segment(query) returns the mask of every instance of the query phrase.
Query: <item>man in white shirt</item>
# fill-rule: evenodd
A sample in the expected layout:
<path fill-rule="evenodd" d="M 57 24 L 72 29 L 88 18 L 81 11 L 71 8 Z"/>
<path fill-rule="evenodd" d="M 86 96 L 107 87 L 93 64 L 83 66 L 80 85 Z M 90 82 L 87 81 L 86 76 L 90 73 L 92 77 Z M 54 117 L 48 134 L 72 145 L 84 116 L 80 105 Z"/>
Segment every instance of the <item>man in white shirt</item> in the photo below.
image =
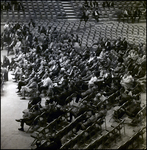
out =
<path fill-rule="evenodd" d="M 3 29 L 4 27 L 4 30 L 9 30 L 9 23 L 8 22 L 4 25 Z"/>
<path fill-rule="evenodd" d="M 89 86 L 93 85 L 97 80 L 98 82 L 98 78 L 95 76 L 91 77 L 91 78 L 88 83 Z"/>
<path fill-rule="evenodd" d="M 128 71 L 127 74 L 125 74 L 122 78 L 121 82 L 119 83 L 125 88 L 125 92 L 126 91 L 132 88 L 133 87 L 134 79 L 130 73 Z"/>
<path fill-rule="evenodd" d="M 43 78 L 41 82 L 42 86 L 39 87 L 39 92 L 41 93 L 42 90 L 46 90 L 50 89 L 48 90 L 52 89 L 53 85 L 53 83 L 50 77 L 48 76 L 50 75 L 46 75 L 44 78 L 44 80 Z"/>

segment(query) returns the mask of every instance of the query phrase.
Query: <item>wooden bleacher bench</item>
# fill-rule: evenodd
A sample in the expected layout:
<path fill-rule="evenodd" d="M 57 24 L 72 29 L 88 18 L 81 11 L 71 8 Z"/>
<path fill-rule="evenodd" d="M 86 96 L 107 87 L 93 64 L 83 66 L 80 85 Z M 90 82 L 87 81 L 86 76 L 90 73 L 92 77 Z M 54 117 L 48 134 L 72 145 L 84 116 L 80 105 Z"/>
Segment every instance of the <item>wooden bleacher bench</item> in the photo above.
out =
<path fill-rule="evenodd" d="M 120 130 L 122 129 L 121 126 L 123 126 L 124 120 L 122 120 L 117 126 L 112 129 L 113 130 L 107 131 L 105 129 L 105 133 L 102 133 L 102 136 L 91 143 L 85 148 L 87 149 L 96 148 L 100 145 L 102 144 L 102 145 L 107 141 L 105 140 L 109 140 L 107 139 L 112 137 L 110 137 L 111 135 L 115 141 L 115 137 L 112 136 L 117 136 L 118 136 L 117 130 L 118 132 L 119 130 L 119 134 L 120 136 Z"/>
<path fill-rule="evenodd" d="M 133 135 L 130 139 L 120 146 L 119 145 L 118 149 L 129 149 L 127 148 L 131 146 L 131 148 L 134 148 L 133 145 L 134 142 L 138 140 L 140 135 L 142 136 L 144 134 L 145 130 L 146 127 L 142 127 L 138 132 Z M 138 144 L 139 144 L 139 143 L 138 142 Z"/>
<path fill-rule="evenodd" d="M 53 132 L 52 133 L 53 127 L 55 127 L 56 126 L 58 121 L 62 120 L 62 117 L 65 115 L 61 116 L 63 115 L 60 116 L 49 123 L 46 123 L 48 124 L 44 127 L 39 127 L 38 130 L 37 130 L 30 136 L 35 139 L 34 140 L 32 143 L 32 145 L 38 140 L 40 139 L 40 135 L 43 134 L 43 135 L 48 134 L 46 133 L 52 134 Z M 42 137 L 44 140 L 44 136 Z"/>

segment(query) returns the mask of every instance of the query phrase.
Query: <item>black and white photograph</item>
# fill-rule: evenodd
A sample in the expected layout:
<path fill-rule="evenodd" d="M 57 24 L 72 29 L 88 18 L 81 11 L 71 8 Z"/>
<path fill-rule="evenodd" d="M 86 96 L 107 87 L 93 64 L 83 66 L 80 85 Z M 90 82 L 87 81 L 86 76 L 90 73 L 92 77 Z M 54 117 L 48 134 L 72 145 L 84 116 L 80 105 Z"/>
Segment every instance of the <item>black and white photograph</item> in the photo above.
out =
<path fill-rule="evenodd" d="M 1 0 L 1 101 L 1 149 L 61 150 L 65 149 L 137 149 L 146 150 L 146 1 L 136 1 L 78 0 Z"/>

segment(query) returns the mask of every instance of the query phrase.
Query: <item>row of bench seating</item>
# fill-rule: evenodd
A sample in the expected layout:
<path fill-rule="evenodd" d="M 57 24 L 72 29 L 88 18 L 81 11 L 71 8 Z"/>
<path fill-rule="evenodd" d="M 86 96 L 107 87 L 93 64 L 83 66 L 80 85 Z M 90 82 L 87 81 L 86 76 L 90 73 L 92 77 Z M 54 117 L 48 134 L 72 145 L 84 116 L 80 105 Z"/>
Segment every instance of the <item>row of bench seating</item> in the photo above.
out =
<path fill-rule="evenodd" d="M 17 11 L 9 10 L 8 12 L 6 11 L 2 11 L 1 17 L 3 21 L 7 21 L 8 20 L 10 21 L 16 19 L 14 20 L 21 19 L 22 21 L 26 20 L 26 21 L 30 19 L 30 18 L 37 19 L 66 19 L 66 14 L 60 1 L 56 2 L 57 1 L 38 1 L 34 2 L 30 1 L 23 1 L 22 3 L 24 7 L 24 11 Z"/>
<path fill-rule="evenodd" d="M 120 146 L 119 145 L 118 149 L 134 149 L 140 145 L 140 140 L 143 141 L 143 135 L 146 131 L 145 132 L 146 128 L 147 127 L 143 127 L 138 131 L 131 137 L 130 138 L 130 139 Z"/>
<path fill-rule="evenodd" d="M 38 140 L 38 136 L 41 140 L 40 135 L 41 134 L 47 134 L 43 132 L 46 131 L 47 128 L 47 132 L 48 130 L 51 135 L 54 127 L 55 129 L 54 131 L 58 132 L 56 134 L 61 137 L 65 135 L 65 131 L 67 131 L 67 133 L 70 129 L 75 128 L 80 121 L 80 119 L 84 119 L 86 117 L 84 117 L 86 113 L 85 111 L 85 113 L 78 117 L 71 123 L 67 124 L 67 121 L 64 122 L 64 129 L 62 125 L 61 129 L 60 131 L 59 125 L 60 127 L 64 119 L 62 118 L 65 117 L 63 118 L 68 118 L 68 116 L 67 115 L 63 116 L 61 115 L 61 116 L 51 122 L 52 123 L 47 124 L 47 126 L 46 127 L 42 127 L 40 128 L 35 132 L 34 133 L 32 136 L 35 140 L 34 141 L 32 144 L 34 144 L 35 141 Z M 104 104 L 102 103 L 104 102 L 100 103 L 99 102 L 99 106 Z M 110 99 L 110 95 L 109 98 L 107 99 Z M 114 94 L 111 95 L 114 96 Z"/>
<path fill-rule="evenodd" d="M 46 135 L 49 137 L 50 134 L 51 136 L 53 132 L 54 134 L 53 129 L 55 126 L 57 129 L 57 124 L 59 128 L 59 125 L 61 129 L 63 124 L 63 126 L 66 126 L 68 124 L 67 119 L 68 115 L 67 117 L 67 114 L 63 114 L 65 115 L 62 115 L 55 119 L 49 123 L 44 127 L 42 127 L 42 126 L 37 129 L 39 130 L 37 130 L 32 134 L 31 135 L 32 138 L 33 136 L 34 140 L 32 143 L 32 146 L 37 140 L 41 141 L 45 139 L 46 139 Z"/>
<path fill-rule="evenodd" d="M 80 121 L 80 120 L 84 118 L 84 117 L 82 116 L 86 114 L 82 114 L 82 115 L 76 118 L 72 123 L 67 123 L 67 121 L 64 125 L 64 128 L 62 125 L 62 128 L 57 127 L 58 122 L 58 120 L 60 125 L 62 124 L 59 120 L 64 116 L 61 116 L 58 118 L 54 120 L 49 124 L 45 127 L 44 127 L 39 131 L 38 129 L 38 134 L 35 136 L 32 135 L 32 136 L 34 139 L 34 141 L 39 140 L 43 141 L 46 140 L 46 136 L 42 136 L 45 135 L 47 135 L 48 136 L 53 133 L 52 131 L 53 127 L 56 127 L 55 131 L 57 131 L 56 134 L 58 136 L 61 138 L 67 134 L 72 130 L 73 131 L 73 127 L 74 129 Z M 98 123 L 98 128 L 100 127 L 98 121 L 96 123 L 92 125 L 93 126 L 87 128 L 85 131 L 81 131 L 80 135 L 79 133 L 78 135 L 74 132 L 71 132 L 71 136 L 72 138 L 65 142 L 62 147 L 63 149 L 65 148 L 69 148 L 71 146 L 72 148 L 74 145 L 76 148 L 77 144 L 75 145 L 76 141 L 80 140 L 80 138 L 83 134 L 87 133 L 87 130 L 91 129 L 92 135 L 94 135 L 93 130 L 92 132 L 92 127 L 96 125 Z M 113 103 L 114 104 L 115 99 L 119 94 L 119 91 L 116 91 L 118 92 L 111 94 L 113 95 L 108 96 L 108 97 L 105 101 L 101 102 L 96 106 L 99 106 L 105 105 L 107 106 Z M 118 109 L 125 107 L 129 105 L 129 103 L 128 101 L 121 105 L 122 106 Z M 92 145 L 95 147 L 95 143 L 94 146 L 92 143 L 87 147 L 91 147 Z M 145 108 L 143 108 L 141 112 L 143 111 L 144 113 Z M 90 132 L 86 135 L 91 137 L 89 133 L 91 133 Z M 111 133 L 115 130 L 113 130 L 109 133 Z M 138 114 L 142 114 L 140 113 L 138 112 Z M 86 138 L 85 134 L 84 137 Z M 67 118 L 67 117 L 68 116 L 64 117 Z M 33 141 L 32 145 L 34 143 Z M 113 100 L 114 100 L 114 101 L 110 101 Z M 45 133 L 43 132 L 46 131 Z M 98 142 L 93 142 L 96 143 Z M 93 129 L 95 129 L 94 127 Z M 82 139 L 83 141 L 83 138 Z M 114 139 L 115 141 L 115 138 Z"/>
<path fill-rule="evenodd" d="M 122 24 L 124 23 L 117 23 L 113 22 L 96 25 L 94 22 L 86 22 L 86 24 L 83 20 L 80 24 L 80 21 L 73 22 L 67 21 L 56 22 L 48 21 L 37 21 L 36 19 L 36 24 L 40 25 L 41 26 L 43 25 L 47 30 L 48 26 L 52 26 L 52 28 L 57 27 L 57 30 L 64 33 L 65 31 L 70 32 L 75 31 L 73 32 L 79 31 L 77 32 L 81 42 L 82 46 L 85 47 L 86 45 L 90 47 L 91 46 L 98 41 L 99 38 L 104 37 L 102 38 L 116 39 L 119 37 L 126 38 L 127 41 L 131 43 L 135 42 L 137 44 L 141 43 L 145 43 L 146 39 L 146 29 L 143 27 L 135 25 L 129 25 L 128 23 Z M 54 26 L 51 25 L 54 24 Z"/>
<path fill-rule="evenodd" d="M 75 136 L 71 138 L 66 142 L 65 142 L 61 148 L 62 149 L 66 149 L 75 147 L 73 148 L 79 148 L 78 145 L 78 144 L 82 142 L 82 143 L 86 143 L 88 139 L 89 140 L 95 133 L 96 130 L 98 134 L 99 131 L 100 133 L 102 129 L 101 124 L 101 118 L 96 122 L 94 122 L 91 126 L 87 127 L 87 128 L 86 130 L 82 130 L 79 134 L 75 134 Z"/>
<path fill-rule="evenodd" d="M 69 123 L 68 124 L 65 120 L 64 127 L 62 126 L 60 129 L 59 125 L 60 127 L 64 119 L 61 118 L 65 117 L 64 118 L 68 118 L 68 116 L 62 116 L 62 115 L 58 118 L 54 120 L 45 127 L 41 127 L 31 135 L 34 139 L 33 144 L 32 142 L 32 146 L 37 140 L 41 140 L 41 141 L 46 139 L 45 137 L 47 136 L 40 136 L 43 135 L 47 135 L 45 134 L 50 135 L 53 133 L 57 134 L 55 135 L 61 138 L 66 135 L 69 131 L 73 130 L 84 118 L 85 120 L 86 111 L 85 113 L 76 118 L 75 119 L 73 122 Z M 117 96 L 117 92 L 113 94 L 108 97 L 108 101 L 112 98 L 116 98 L 113 96 Z M 100 123 L 102 120 L 101 119 L 97 122 L 95 122 L 95 125 L 97 125 L 97 127 L 100 127 L 101 124 Z M 69 141 L 65 143 L 63 147 L 65 148 L 65 147 L 69 146 L 70 141 L 69 143 Z M 98 106 L 103 105 L 104 102 L 106 102 L 106 100 L 104 101 L 99 103 Z M 87 128 L 84 132 L 87 132 L 89 128 Z M 78 135 L 81 136 L 83 132 L 82 131 L 82 133 Z M 54 128 L 55 130 L 52 129 Z M 91 127 L 90 128 L 91 130 Z M 89 137 L 89 134 L 88 135 Z"/>
<path fill-rule="evenodd" d="M 79 124 L 79 119 L 83 118 L 83 113 L 82 115 L 78 117 L 80 118 L 76 118 L 74 122 L 72 123 L 71 124 L 65 121 L 64 123 L 63 121 L 63 124 L 62 128 L 60 123 L 59 126 L 56 127 L 57 131 L 57 133 L 56 134 L 62 137 L 62 135 L 63 137 L 66 131 L 67 135 L 71 128 L 74 128 L 77 123 L 78 122 Z M 48 22 L 46 25 L 51 25 L 58 27 L 59 25 L 59 32 L 61 28 L 62 32 L 63 31 L 69 30 L 68 29 L 69 26 L 71 29 L 75 27 L 75 29 L 80 28 L 81 25 L 82 30 L 85 26 L 86 28 L 86 24 L 82 23 L 82 26 L 79 22 L 75 22 L 74 26 L 72 26 L 72 24 L 68 22 L 62 22 L 61 26 L 60 27 L 60 23 L 59 21 L 57 25 L 57 22 L 53 23 L 55 22 Z M 104 105 L 109 106 L 109 104 L 114 104 L 113 102 L 115 101 L 113 101 L 118 95 L 117 91 L 116 93 L 113 94 L 108 97 L 105 101 L 98 103 L 98 106 L 100 106 Z M 50 132 L 53 126 L 54 128 L 57 120 L 58 123 L 58 119 L 55 120 L 46 128 L 50 128 Z M 44 137 L 41 136 L 39 139 L 42 137 L 44 139 L 40 139 L 43 141 L 48 137 L 49 137 L 49 133 L 50 133 L 48 129 L 45 137 Z M 87 28 L 88 32 L 88 34 L 90 34 L 92 37 L 94 30 L 93 32 L 92 28 Z M 106 29 L 105 26 L 106 27 L 104 23 L 102 26 L 102 30 L 104 27 L 104 30 Z M 44 23 L 40 23 L 41 25 L 45 25 L 45 24 Z M 72 145 L 73 144 L 75 143 L 71 141 Z M 65 127 L 64 129 L 63 127 L 64 125 Z M 69 144 L 68 141 L 67 144 Z M 88 35 L 86 36 L 89 37 Z M 76 138 L 75 141 L 77 140 Z M 41 134 L 43 135 L 45 134 Z M 118 27 L 119 29 L 119 26 Z M 76 121 L 76 124 L 75 123 Z M 92 132 L 93 134 L 93 131 Z M 36 137 L 35 138 L 36 140 Z M 65 145 L 66 147 L 66 144 Z"/>
<path fill-rule="evenodd" d="M 130 124 L 132 125 L 136 125 L 141 123 L 145 123 L 143 121 L 145 120 L 146 112 L 146 105 L 142 106 L 142 109 L 138 112 L 134 118 L 132 118 L 132 120 Z"/>
<path fill-rule="evenodd" d="M 146 39 L 146 35 L 145 28 L 141 27 L 136 26 L 138 25 L 133 26 L 133 25 L 125 24 L 122 26 L 116 23 L 110 22 L 112 23 L 106 23 L 98 25 L 95 25 L 95 26 L 82 31 L 82 32 L 79 33 L 79 37 L 81 38 L 82 45 L 84 48 L 87 44 L 89 47 L 93 45 L 93 43 L 97 43 L 98 39 L 102 38 L 109 39 L 115 39 L 113 40 L 120 38 L 118 37 L 125 38 L 131 44 L 135 43 L 134 42 L 138 45 L 140 44 L 138 43 L 145 43 Z"/>
<path fill-rule="evenodd" d="M 48 21 L 36 21 L 36 25 L 37 24 L 41 26 L 43 25 L 47 30 L 48 26 L 52 26 L 52 28 L 57 27 L 57 30 L 60 32 L 77 32 L 81 42 L 82 46 L 83 47 L 87 46 L 90 47 L 95 43 L 97 43 L 98 39 L 102 38 L 116 39 L 119 37 L 126 38 L 127 41 L 132 44 L 134 43 L 139 45 L 139 43 L 145 43 L 146 39 L 146 30 L 143 26 L 131 25 L 127 24 L 129 23 L 117 23 L 113 22 L 100 24 L 98 25 L 93 22 L 89 22 L 81 21 L 83 22 L 78 21 L 72 22 L 74 21 L 60 21 L 56 22 Z M 54 23 L 54 27 L 53 25 Z"/>
<path fill-rule="evenodd" d="M 15 20 L 19 19 L 23 21 L 26 20 L 26 21 L 30 19 L 30 18 L 39 19 L 55 19 L 53 20 L 62 19 L 67 19 L 66 12 L 63 6 L 61 1 L 38 1 L 34 2 L 30 1 L 23 1 L 22 3 L 24 7 L 24 11 L 15 11 L 9 10 L 8 13 L 6 11 L 2 11 L 1 16 L 2 21 L 12 20 L 16 19 Z M 98 1 L 98 9 L 100 10 L 101 14 L 99 15 L 99 19 L 100 21 L 104 21 L 117 20 L 117 18 L 111 18 L 113 14 L 114 14 L 118 7 L 125 8 L 131 6 L 136 7 L 134 6 L 138 6 L 140 10 L 144 9 L 140 2 L 136 1 L 130 1 L 129 4 L 126 0 L 124 3 L 119 2 L 115 2 L 114 5 L 114 7 L 110 7 L 110 9 L 106 8 L 108 7 L 103 8 L 102 5 L 103 1 Z M 79 19 L 81 16 L 80 8 L 79 6 L 79 2 L 77 1 L 70 1 L 72 8 L 73 6 L 74 13 L 76 18 L 74 19 Z M 141 18 L 144 19 L 141 21 L 145 22 L 145 18 Z M 83 3 L 82 1 L 81 3 Z"/>
<path fill-rule="evenodd" d="M 33 143 L 36 143 L 34 142 L 38 140 L 41 141 L 43 140 L 50 141 L 48 140 L 51 135 L 54 134 L 55 134 L 55 137 L 59 137 L 60 139 L 65 135 L 68 133 L 79 124 L 79 122 L 83 120 L 85 118 L 86 114 L 86 112 L 83 114 L 82 114 L 76 118 L 73 122 L 68 122 L 67 124 L 67 122 L 63 124 L 63 119 L 62 121 L 63 116 L 58 117 L 61 119 L 58 119 L 58 118 L 54 120 L 44 128 L 40 131 L 39 130 L 35 132 L 39 132 L 38 133 L 34 135 L 33 134 L 30 136 L 34 138 L 34 140 L 32 144 L 33 146 Z M 41 139 L 39 135 L 42 135 L 40 134 L 46 135 L 47 133 L 48 137 L 47 139 L 45 136 L 42 136 Z M 46 131 L 48 132 L 46 133 L 41 133 L 45 131 Z M 55 129 L 53 132 L 52 129 L 55 128 Z M 67 117 L 64 118 L 67 119 Z M 62 127 L 61 125 L 62 123 Z"/>
<path fill-rule="evenodd" d="M 99 20 L 102 21 L 117 21 L 118 19 L 118 18 L 114 16 L 114 15 L 118 9 L 118 8 L 122 9 L 122 10 L 127 8 L 128 7 L 134 7 L 135 9 L 136 5 L 141 11 L 144 11 L 144 6 L 143 8 L 142 2 L 134 1 L 128 1 L 130 2 L 125 1 L 121 2 L 123 3 L 115 1 L 114 3 L 114 7 L 103 7 L 103 2 L 105 1 L 97 1 L 98 5 L 99 6 L 94 8 L 97 9 L 100 11 Z M 71 5 L 72 5 L 75 12 L 76 12 L 77 18 L 80 18 L 81 14 L 82 15 L 80 11 L 80 8 L 82 4 L 83 6 L 84 2 L 85 1 L 71 1 Z M 141 22 L 145 22 L 145 19 L 147 19 L 142 17 L 140 21 Z M 123 20 L 126 18 L 121 19 Z M 81 5 L 79 5 L 80 3 Z"/>
<path fill-rule="evenodd" d="M 124 125 L 123 126 L 124 120 L 123 120 L 116 126 L 111 128 L 111 130 L 105 130 L 108 132 L 104 132 L 106 133 L 102 135 L 94 140 L 93 139 L 93 143 L 92 141 L 89 145 L 86 145 L 88 146 L 84 148 L 87 149 L 99 148 L 100 145 L 107 145 L 108 147 L 108 143 L 109 145 L 112 141 L 115 141 L 116 137 L 121 136 L 121 130 Z M 111 139 L 111 142 L 110 141 Z"/>

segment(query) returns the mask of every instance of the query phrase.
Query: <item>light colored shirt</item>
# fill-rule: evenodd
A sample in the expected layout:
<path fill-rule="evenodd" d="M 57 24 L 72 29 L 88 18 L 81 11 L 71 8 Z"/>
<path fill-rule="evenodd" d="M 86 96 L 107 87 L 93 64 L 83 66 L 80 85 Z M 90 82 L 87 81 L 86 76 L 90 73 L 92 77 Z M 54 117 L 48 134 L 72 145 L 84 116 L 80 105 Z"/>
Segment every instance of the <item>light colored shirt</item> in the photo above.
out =
<path fill-rule="evenodd" d="M 53 83 L 51 79 L 49 78 L 51 77 L 48 77 L 42 80 L 44 88 L 45 87 L 49 86 L 52 87 L 53 85 Z"/>
<path fill-rule="evenodd" d="M 7 25 L 6 23 L 4 26 L 4 29 L 8 29 L 9 27 L 8 23 Z"/>
<path fill-rule="evenodd" d="M 62 83 L 64 79 L 63 76 L 59 82 L 59 84 L 63 84 Z"/>
<path fill-rule="evenodd" d="M 127 75 L 129 76 L 125 76 L 122 78 L 122 82 L 126 83 L 130 83 L 130 82 L 134 81 L 132 75 Z"/>
<path fill-rule="evenodd" d="M 98 81 L 98 79 L 95 75 L 93 78 L 92 76 L 88 83 L 89 85 L 94 84 L 94 82 Z"/>
<path fill-rule="evenodd" d="M 21 41 L 18 41 L 14 47 L 14 50 L 19 49 L 21 45 Z"/>
<path fill-rule="evenodd" d="M 125 89 L 131 88 L 133 84 L 134 79 L 133 79 L 132 75 L 124 75 L 120 83 Z"/>
<path fill-rule="evenodd" d="M 91 58 L 87 61 L 90 63 L 94 58 L 95 57 L 89 57 Z"/>

